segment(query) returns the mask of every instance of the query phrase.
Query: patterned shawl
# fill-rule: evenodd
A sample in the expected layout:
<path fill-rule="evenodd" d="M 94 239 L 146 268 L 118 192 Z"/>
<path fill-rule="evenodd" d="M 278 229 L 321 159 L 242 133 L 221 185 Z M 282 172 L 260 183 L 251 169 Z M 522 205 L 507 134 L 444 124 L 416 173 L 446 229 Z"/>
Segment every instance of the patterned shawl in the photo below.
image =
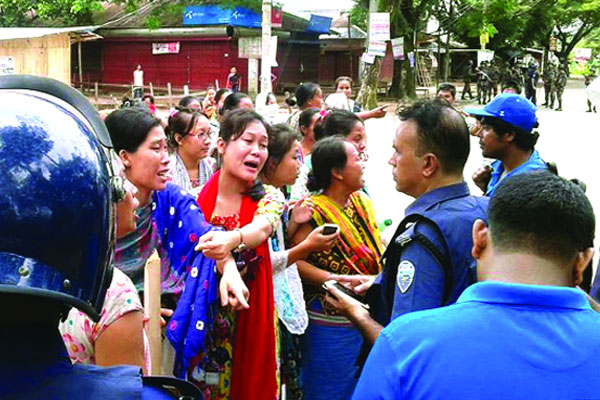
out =
<path fill-rule="evenodd" d="M 327 223 L 336 223 L 340 229 L 340 238 L 336 245 L 339 249 L 346 264 L 358 274 L 374 275 L 379 273 L 381 269 L 380 260 L 382 249 L 380 234 L 377 226 L 371 201 L 366 194 L 361 191 L 357 191 L 350 195 L 349 200 L 357 214 L 358 225 L 354 224 L 353 219 L 349 217 L 339 205 L 323 194 L 314 195 L 310 198 L 314 206 L 312 217 L 317 226 Z"/>

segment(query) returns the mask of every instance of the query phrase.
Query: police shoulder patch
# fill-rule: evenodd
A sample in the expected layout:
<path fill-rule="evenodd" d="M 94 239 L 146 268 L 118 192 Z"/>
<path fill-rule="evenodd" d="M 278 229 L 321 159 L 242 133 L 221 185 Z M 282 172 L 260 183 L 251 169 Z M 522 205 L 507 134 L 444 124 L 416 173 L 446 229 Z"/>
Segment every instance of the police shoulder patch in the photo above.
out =
<path fill-rule="evenodd" d="M 405 260 L 400 263 L 398 267 L 397 278 L 397 283 L 401 293 L 403 294 L 406 293 L 414 281 L 415 272 L 415 268 L 413 263 L 409 261 Z"/>

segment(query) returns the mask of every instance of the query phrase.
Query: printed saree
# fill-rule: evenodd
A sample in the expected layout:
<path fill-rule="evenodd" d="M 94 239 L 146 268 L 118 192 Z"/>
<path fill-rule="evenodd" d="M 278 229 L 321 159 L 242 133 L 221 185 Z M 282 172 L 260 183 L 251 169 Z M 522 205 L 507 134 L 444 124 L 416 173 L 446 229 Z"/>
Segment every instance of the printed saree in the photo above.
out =
<path fill-rule="evenodd" d="M 273 294 L 272 270 L 267 240 L 255 249 L 256 255 L 261 258 L 260 266 L 253 273 L 254 279 L 247 282 L 250 293 L 249 303 L 250 309 L 237 312 L 233 342 L 233 358 L 230 386 L 230 399 L 235 400 L 252 400 L 275 399 L 278 394 L 278 387 L 276 365 L 276 324 Z M 217 171 L 205 185 L 197 200 L 205 215 L 212 217 L 217 199 L 220 171 Z M 239 220 L 241 227 L 251 222 L 259 203 L 244 195 L 240 209 Z"/>

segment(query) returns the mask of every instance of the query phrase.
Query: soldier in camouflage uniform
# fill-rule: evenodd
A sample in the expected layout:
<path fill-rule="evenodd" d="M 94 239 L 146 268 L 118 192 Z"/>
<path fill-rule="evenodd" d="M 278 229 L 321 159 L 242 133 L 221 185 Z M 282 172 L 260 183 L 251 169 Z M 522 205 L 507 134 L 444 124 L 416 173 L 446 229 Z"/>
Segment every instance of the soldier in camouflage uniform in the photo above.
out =
<path fill-rule="evenodd" d="M 472 99 L 473 97 L 471 90 L 471 83 L 474 78 L 475 78 L 476 74 L 474 74 L 472 70 L 473 68 L 473 62 L 472 60 L 468 60 L 464 70 L 463 78 L 464 80 L 464 86 L 461 97 L 464 100 L 467 93 L 469 95 L 469 99 Z"/>
<path fill-rule="evenodd" d="M 556 77 L 556 81 L 554 82 L 553 93 L 556 98 L 558 102 L 558 106 L 555 111 L 562 111 L 562 95 L 564 91 L 567 82 L 568 76 L 568 66 L 564 65 L 563 67 L 558 69 L 557 75 Z M 554 103 L 552 102 L 550 108 L 553 108 Z"/>
<path fill-rule="evenodd" d="M 544 67 L 544 70 L 542 76 L 544 87 L 545 97 L 545 101 L 541 106 L 552 107 L 550 104 L 554 104 L 554 94 L 553 89 L 556 78 L 556 68 L 552 63 L 548 62 Z"/>

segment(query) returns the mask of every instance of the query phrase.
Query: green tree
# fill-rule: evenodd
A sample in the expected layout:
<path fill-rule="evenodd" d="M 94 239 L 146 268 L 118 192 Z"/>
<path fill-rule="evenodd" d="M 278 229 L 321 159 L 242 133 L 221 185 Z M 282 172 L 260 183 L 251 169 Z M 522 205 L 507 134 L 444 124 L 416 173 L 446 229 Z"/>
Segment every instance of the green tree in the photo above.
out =
<path fill-rule="evenodd" d="M 377 4 L 377 12 L 390 12 L 390 23 L 391 37 L 404 37 L 404 50 L 406 54 L 415 51 L 414 44 L 421 31 L 428 21 L 433 9 L 441 0 L 379 0 Z M 394 73 L 389 95 L 400 98 L 416 98 L 415 69 L 411 68 L 408 57 L 404 60 L 395 60 L 394 65 Z M 376 63 L 366 68 L 365 75 L 358 97 L 367 107 L 373 107 L 376 103 L 376 85 L 381 63 L 378 59 Z M 357 1 L 355 7 L 366 8 L 365 1 Z"/>
<path fill-rule="evenodd" d="M 95 24 L 102 20 L 104 10 L 103 5 L 108 3 L 125 5 L 128 12 L 134 12 L 140 7 L 146 5 L 152 5 L 152 11 L 147 18 L 147 27 L 152 28 L 159 28 L 165 18 L 182 15 L 185 6 L 191 5 L 215 3 L 227 8 L 238 6 L 247 7 L 257 11 L 261 10 L 262 0 L 228 0 L 214 1 L 192 0 L 112 0 L 108 1 L 92 0 L 0 0 L 0 24 L 4 27 L 27 26 L 55 26 L 59 25 L 66 26 L 88 25 Z"/>

